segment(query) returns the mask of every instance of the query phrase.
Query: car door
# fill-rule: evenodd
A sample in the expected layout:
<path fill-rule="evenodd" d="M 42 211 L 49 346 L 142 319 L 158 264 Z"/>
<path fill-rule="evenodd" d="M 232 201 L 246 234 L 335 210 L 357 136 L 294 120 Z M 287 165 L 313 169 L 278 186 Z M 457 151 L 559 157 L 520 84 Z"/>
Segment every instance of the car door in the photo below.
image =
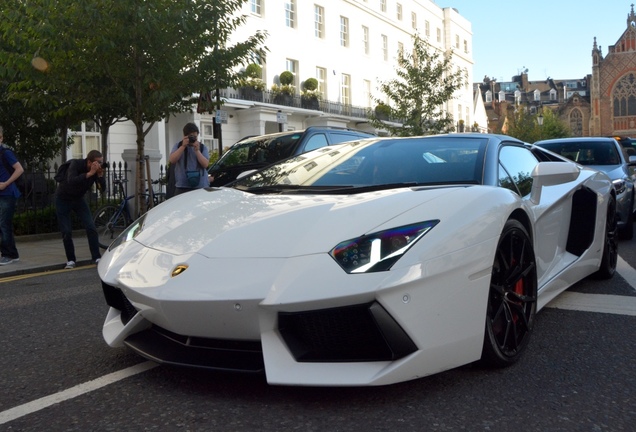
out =
<path fill-rule="evenodd" d="M 514 184 L 521 197 L 530 217 L 534 222 L 534 230 L 533 234 L 535 253 L 537 264 L 538 287 L 542 286 L 569 263 L 575 260 L 577 256 L 566 254 L 565 249 L 568 236 L 572 204 L 571 199 L 572 194 L 563 194 L 563 185 L 549 186 L 543 186 L 540 203 L 533 203 L 530 199 L 533 179 L 532 174 L 535 167 L 539 162 L 529 149 L 518 145 L 505 145 L 500 148 L 499 157 L 500 166 L 499 177 L 500 186 L 511 188 L 507 185 Z"/>

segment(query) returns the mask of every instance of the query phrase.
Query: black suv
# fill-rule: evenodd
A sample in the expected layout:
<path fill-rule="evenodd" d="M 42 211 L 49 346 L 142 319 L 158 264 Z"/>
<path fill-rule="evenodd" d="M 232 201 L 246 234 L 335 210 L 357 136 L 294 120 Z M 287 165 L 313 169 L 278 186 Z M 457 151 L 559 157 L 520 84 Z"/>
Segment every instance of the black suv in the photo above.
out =
<path fill-rule="evenodd" d="M 309 127 L 303 130 L 290 131 L 244 138 L 233 145 L 224 153 L 220 159 L 209 168 L 208 173 L 215 178 L 209 184 L 216 187 L 222 186 L 236 179 L 242 172 L 259 169 L 289 157 L 322 147 L 360 139 L 374 137 L 375 135 L 367 132 L 351 129 L 331 127 Z"/>

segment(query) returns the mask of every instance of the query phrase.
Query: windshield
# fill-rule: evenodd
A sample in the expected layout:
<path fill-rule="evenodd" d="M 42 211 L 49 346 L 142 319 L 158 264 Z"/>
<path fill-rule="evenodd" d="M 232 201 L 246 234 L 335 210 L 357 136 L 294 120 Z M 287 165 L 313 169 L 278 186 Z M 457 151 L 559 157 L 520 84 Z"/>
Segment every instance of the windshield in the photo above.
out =
<path fill-rule="evenodd" d="M 461 184 L 482 184 L 483 162 L 487 138 L 466 138 L 456 135 L 412 138 L 369 139 L 323 148 L 288 159 L 239 180 L 232 185 L 236 188 L 253 191 L 258 188 L 266 188 L 279 187 L 297 190 L 301 188 L 356 188 L 374 186 L 396 187 L 402 185 Z"/>
<path fill-rule="evenodd" d="M 289 157 L 302 135 L 301 133 L 296 133 L 290 134 L 288 133 L 284 135 L 269 136 L 265 138 L 260 137 L 248 138 L 243 140 L 233 145 L 222 157 L 216 164 L 219 167 L 230 167 L 240 165 L 266 165 Z"/>
<path fill-rule="evenodd" d="M 611 141 L 594 141 L 576 140 L 568 141 L 566 140 L 560 141 L 541 143 L 537 145 L 565 157 L 582 165 L 593 165 L 597 166 L 610 165 L 616 165 L 622 163 L 615 144 Z"/>

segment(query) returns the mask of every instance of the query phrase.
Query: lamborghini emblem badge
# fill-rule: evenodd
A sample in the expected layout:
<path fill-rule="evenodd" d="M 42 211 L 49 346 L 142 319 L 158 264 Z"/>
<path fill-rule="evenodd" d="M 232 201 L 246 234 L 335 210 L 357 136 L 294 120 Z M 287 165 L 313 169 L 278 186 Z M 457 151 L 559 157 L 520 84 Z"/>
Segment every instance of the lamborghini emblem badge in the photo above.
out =
<path fill-rule="evenodd" d="M 187 265 L 179 265 L 175 267 L 175 268 L 172 272 L 171 276 L 174 277 L 175 277 L 179 275 L 185 271 L 188 267 Z"/>

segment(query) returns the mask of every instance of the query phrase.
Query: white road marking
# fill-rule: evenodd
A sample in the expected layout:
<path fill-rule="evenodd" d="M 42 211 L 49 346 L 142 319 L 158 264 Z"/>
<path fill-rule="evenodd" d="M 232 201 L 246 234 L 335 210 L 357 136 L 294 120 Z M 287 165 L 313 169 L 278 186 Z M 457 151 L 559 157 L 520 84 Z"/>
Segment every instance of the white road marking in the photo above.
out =
<path fill-rule="evenodd" d="M 570 310 L 615 314 L 636 316 L 636 297 L 612 295 L 589 294 L 565 291 L 549 303 L 547 307 Z"/>
<path fill-rule="evenodd" d="M 617 271 L 620 275 L 620 276 L 624 278 L 635 291 L 636 289 L 636 270 L 632 267 L 625 261 L 619 256 L 617 263 Z"/>
<path fill-rule="evenodd" d="M 109 374 L 88 382 L 80 384 L 71 388 L 27 403 L 2 412 L 0 412 L 0 425 L 48 407 L 55 404 L 63 402 L 81 395 L 98 389 L 124 379 L 149 370 L 159 365 L 153 362 L 148 361 L 143 363 Z"/>

